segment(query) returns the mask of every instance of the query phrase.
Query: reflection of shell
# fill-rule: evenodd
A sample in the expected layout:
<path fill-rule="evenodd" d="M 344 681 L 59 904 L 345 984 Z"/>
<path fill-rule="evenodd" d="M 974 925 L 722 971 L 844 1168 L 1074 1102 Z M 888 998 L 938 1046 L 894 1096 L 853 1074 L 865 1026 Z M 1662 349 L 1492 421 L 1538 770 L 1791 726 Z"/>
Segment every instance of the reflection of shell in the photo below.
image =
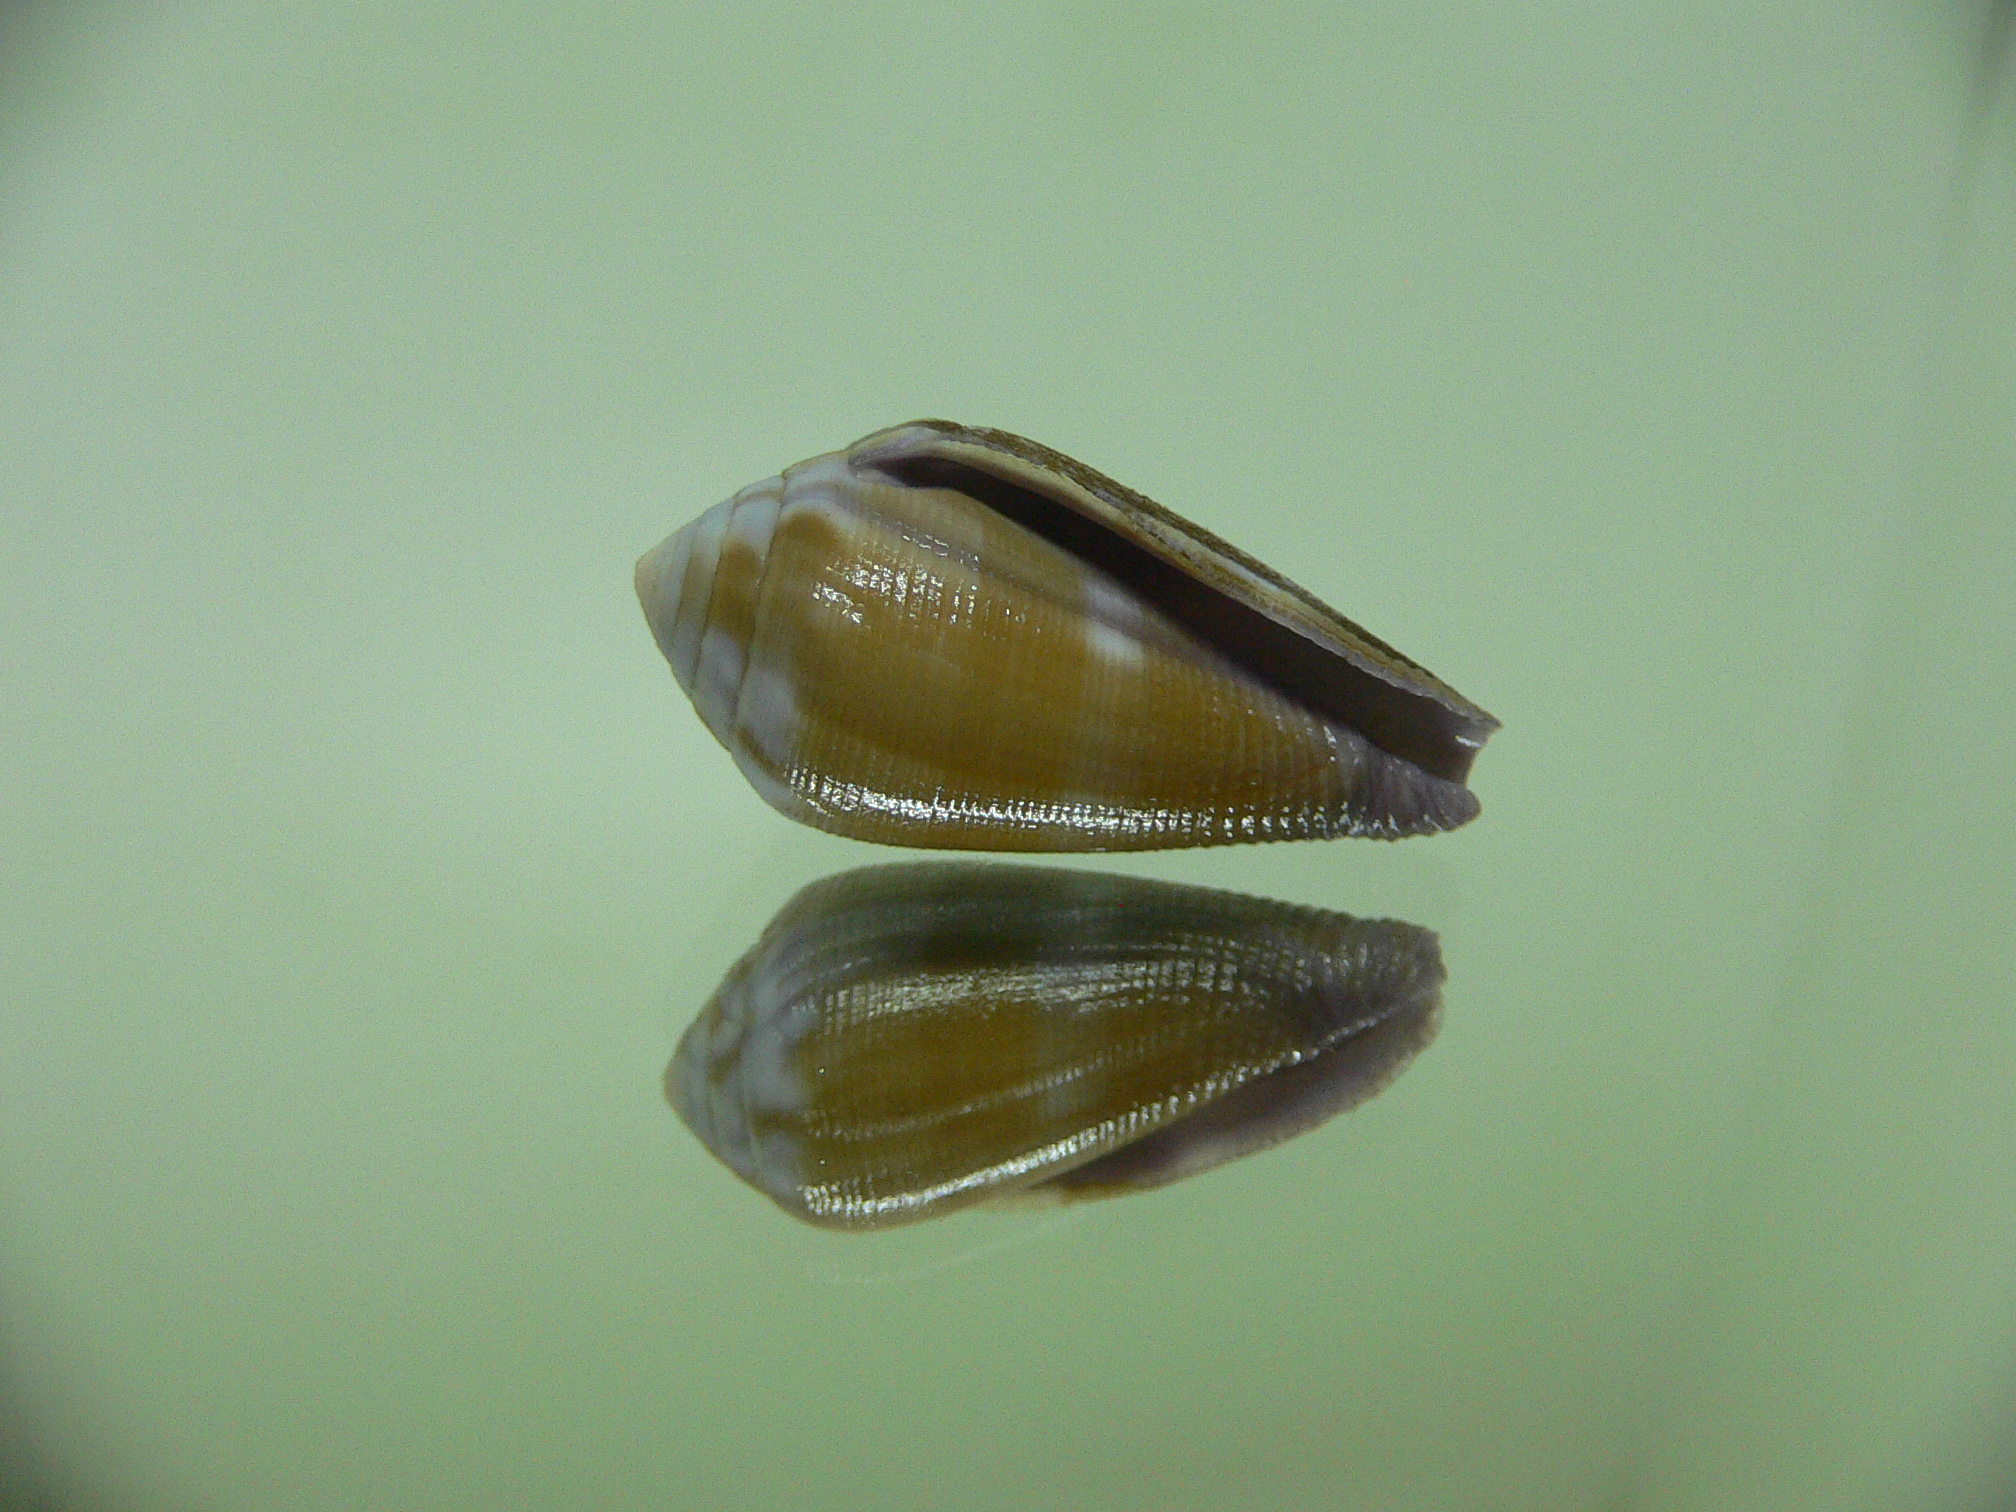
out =
<path fill-rule="evenodd" d="M 1032 1190 L 1057 1197 L 1106 1196 L 1163 1184 L 1279 1142 L 1373 1095 L 1435 1034 L 1444 975 L 1435 936 L 1427 930 L 1191 887 L 1073 871 L 925 862 L 861 869 L 806 887 L 781 911 L 688 1029 L 666 1073 L 667 1096 L 696 1136 L 726 1164 L 797 1217 L 843 1229 L 889 1226 Z"/>
<path fill-rule="evenodd" d="M 1478 811 L 1464 777 L 1496 721 L 1437 679 L 1256 561 L 1082 464 L 1007 433 L 926 420 L 886 431 L 745 489 L 669 538 L 638 562 L 637 589 L 657 641 L 706 723 L 765 799 L 792 818 L 846 835 L 891 844 L 998 850 L 1119 850 L 1362 834 L 1387 838 L 1453 828 Z"/>

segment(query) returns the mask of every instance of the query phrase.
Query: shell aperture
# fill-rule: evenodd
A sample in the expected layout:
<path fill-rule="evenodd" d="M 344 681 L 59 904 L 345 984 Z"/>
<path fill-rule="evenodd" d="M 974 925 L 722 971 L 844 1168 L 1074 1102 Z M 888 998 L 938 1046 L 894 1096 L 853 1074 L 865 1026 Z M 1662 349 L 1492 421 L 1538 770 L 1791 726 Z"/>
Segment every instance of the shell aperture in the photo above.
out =
<path fill-rule="evenodd" d="M 1292 1137 L 1378 1092 L 1434 1036 L 1444 973 L 1431 931 L 1194 887 L 1077 871 L 970 863 L 915 863 L 859 869 L 811 885 L 791 900 L 733 968 L 683 1038 L 665 1076 L 668 1099 L 707 1149 L 791 1214 L 824 1227 L 888 1227 L 1007 1197 L 1103 1197 L 1158 1186 Z"/>
<path fill-rule="evenodd" d="M 1457 827 L 1478 812 L 1466 772 L 1497 722 L 1437 679 L 1250 557 L 1082 464 L 1008 433 L 925 420 L 882 432 L 745 489 L 663 542 L 637 564 L 637 591 L 657 641 L 702 718 L 764 798 L 790 817 L 848 836 L 889 844 L 993 850 L 1118 850 L 1357 835 L 1393 838 Z"/>

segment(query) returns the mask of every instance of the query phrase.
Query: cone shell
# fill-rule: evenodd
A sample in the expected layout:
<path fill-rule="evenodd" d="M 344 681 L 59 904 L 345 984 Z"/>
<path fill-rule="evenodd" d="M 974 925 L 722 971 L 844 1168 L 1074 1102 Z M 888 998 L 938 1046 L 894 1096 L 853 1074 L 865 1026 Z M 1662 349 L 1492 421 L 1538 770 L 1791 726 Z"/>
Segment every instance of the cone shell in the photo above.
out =
<path fill-rule="evenodd" d="M 1496 720 L 1272 570 L 1082 464 L 1008 433 L 925 420 L 879 433 L 745 489 L 672 536 L 638 562 L 636 585 L 651 630 L 703 720 L 764 798 L 791 818 L 844 835 L 888 844 L 991 850 L 1122 850 L 1354 835 L 1389 838 L 1453 828 L 1478 812 L 1464 777 Z"/>
<path fill-rule="evenodd" d="M 908 1223 L 988 1200 L 1104 1196 L 1155 1187 L 1289 1138 L 1379 1091 L 1435 1034 L 1443 972 L 1434 934 L 1403 922 L 1373 921 L 1204 889 L 1084 872 L 924 862 L 856 870 L 808 887 L 791 901 L 726 978 L 682 1040 L 666 1074 L 667 1097 L 704 1146 L 792 1215 L 820 1225 L 861 1230 Z"/>

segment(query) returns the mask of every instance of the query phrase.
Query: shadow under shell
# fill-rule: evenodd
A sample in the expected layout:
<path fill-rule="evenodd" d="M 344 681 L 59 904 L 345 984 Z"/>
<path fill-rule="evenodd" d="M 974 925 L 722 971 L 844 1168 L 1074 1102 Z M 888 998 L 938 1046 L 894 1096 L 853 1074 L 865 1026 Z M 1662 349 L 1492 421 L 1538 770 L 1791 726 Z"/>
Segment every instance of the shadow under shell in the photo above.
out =
<path fill-rule="evenodd" d="M 1159 1186 L 1288 1139 L 1376 1094 L 1434 1037 L 1444 976 L 1437 939 L 1429 930 L 1206 889 L 1082 871 L 969 863 L 922 863 L 857 869 L 811 885 L 791 900 L 729 973 L 682 1040 L 666 1074 L 667 1097 L 713 1154 L 794 1216 L 825 1226 L 863 1230 L 915 1221 L 988 1200 L 1109 1196 Z"/>

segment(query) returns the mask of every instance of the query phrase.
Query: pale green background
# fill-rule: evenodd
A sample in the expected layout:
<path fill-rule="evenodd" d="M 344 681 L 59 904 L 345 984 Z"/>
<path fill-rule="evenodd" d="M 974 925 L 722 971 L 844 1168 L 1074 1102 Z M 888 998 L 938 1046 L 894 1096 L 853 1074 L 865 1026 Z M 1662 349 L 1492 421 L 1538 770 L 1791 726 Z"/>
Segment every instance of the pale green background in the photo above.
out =
<path fill-rule="evenodd" d="M 1819 5 L 674 7 L 173 4 L 13 11 L 0 20 L 0 1316 L 18 1447 L 73 1504 L 176 1509 L 1870 1509 L 1985 1506 L 2016 1477 L 2016 692 L 2016 111 L 1977 92 L 1986 9 L 1891 2 Z M 1475 772 L 1485 817 L 1455 837 L 1133 858 L 1123 868 L 1433 925 L 1452 969 L 1443 1037 L 1382 1100 L 1290 1147 L 1158 1195 L 1050 1217 L 977 1215 L 869 1239 L 800 1229 L 710 1161 L 661 1103 L 656 1079 L 678 1031 L 775 907 L 807 880 L 891 854 L 793 828 L 759 803 L 680 697 L 630 597 L 634 556 L 741 483 L 920 413 L 1012 428 L 1079 456 L 1239 542 L 1422 660 L 1506 720 Z"/>

